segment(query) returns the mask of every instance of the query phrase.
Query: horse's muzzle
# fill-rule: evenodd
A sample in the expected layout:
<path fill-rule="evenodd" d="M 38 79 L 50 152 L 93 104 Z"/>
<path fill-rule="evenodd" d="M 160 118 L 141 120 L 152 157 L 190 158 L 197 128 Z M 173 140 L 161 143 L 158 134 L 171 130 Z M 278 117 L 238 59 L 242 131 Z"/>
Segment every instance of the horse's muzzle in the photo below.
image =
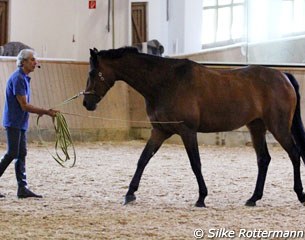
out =
<path fill-rule="evenodd" d="M 85 100 L 83 100 L 83 106 L 89 111 L 94 111 L 95 110 L 97 105 L 95 104 L 90 103 L 90 104 Z"/>
<path fill-rule="evenodd" d="M 89 111 L 94 111 L 96 109 L 97 105 L 97 104 L 101 99 L 102 98 L 94 94 L 87 94 L 89 95 L 84 95 L 83 106 Z"/>

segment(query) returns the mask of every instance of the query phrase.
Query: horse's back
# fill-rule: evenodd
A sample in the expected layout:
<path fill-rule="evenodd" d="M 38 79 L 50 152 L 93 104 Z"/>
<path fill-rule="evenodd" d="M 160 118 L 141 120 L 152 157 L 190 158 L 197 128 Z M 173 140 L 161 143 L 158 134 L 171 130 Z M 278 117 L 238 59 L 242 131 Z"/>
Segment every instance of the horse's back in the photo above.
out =
<path fill-rule="evenodd" d="M 286 96 L 295 95 L 294 89 L 291 83 L 285 74 L 275 69 L 256 65 L 240 68 L 228 70 L 211 70 L 205 67 L 202 72 L 202 76 L 200 80 L 202 82 L 201 85 L 205 88 L 215 85 L 215 93 L 220 92 L 230 92 L 237 95 L 232 97 L 237 97 L 240 95 L 247 95 L 252 94 L 255 96 L 265 95 L 264 96 L 270 95 L 271 98 L 275 95 L 282 96 Z"/>
<path fill-rule="evenodd" d="M 193 96 L 187 97 L 185 91 L 184 106 L 191 105 L 194 112 L 199 119 L 198 124 L 198 130 L 204 132 L 227 131 L 236 129 L 257 119 L 261 119 L 267 121 L 274 117 L 278 117 L 286 111 L 291 115 L 294 110 L 296 102 L 296 97 L 294 89 L 287 77 L 284 74 L 277 70 L 260 66 L 251 66 L 230 70 L 218 70 L 195 66 L 193 79 L 194 79 L 189 89 Z"/>

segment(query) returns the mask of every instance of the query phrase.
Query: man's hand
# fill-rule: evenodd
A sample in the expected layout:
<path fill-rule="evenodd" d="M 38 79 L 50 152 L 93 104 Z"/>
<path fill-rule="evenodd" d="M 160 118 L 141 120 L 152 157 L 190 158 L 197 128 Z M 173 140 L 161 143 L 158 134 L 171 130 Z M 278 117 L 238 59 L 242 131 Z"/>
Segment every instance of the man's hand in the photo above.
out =
<path fill-rule="evenodd" d="M 49 109 L 47 115 L 49 115 L 49 116 L 54 118 L 55 117 L 57 112 L 61 112 L 59 110 Z"/>

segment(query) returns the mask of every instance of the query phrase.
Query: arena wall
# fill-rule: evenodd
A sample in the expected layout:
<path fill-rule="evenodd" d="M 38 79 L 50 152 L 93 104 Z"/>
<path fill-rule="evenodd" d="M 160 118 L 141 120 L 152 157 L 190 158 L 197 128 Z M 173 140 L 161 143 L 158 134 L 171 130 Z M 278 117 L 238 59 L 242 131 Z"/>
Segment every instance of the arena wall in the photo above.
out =
<path fill-rule="evenodd" d="M 74 139 L 82 141 L 113 140 L 111 139 L 122 140 L 128 138 L 129 130 L 129 113 L 128 88 L 126 84 L 122 82 L 116 83 L 112 90 L 108 92 L 96 111 L 92 112 L 87 111 L 82 105 L 82 96 L 64 105 L 61 105 L 65 100 L 77 94 L 85 88 L 89 67 L 87 62 L 79 62 L 60 60 L 39 60 L 41 67 L 30 74 L 31 78 L 31 103 L 36 106 L 58 109 L 64 113 Z M 4 100 L 4 94 L 6 82 L 10 74 L 16 69 L 15 58 L 0 58 L 0 85 L 2 90 L 0 94 L 1 118 L 2 120 L 2 115 Z M 53 124 L 50 117 L 44 116 L 39 121 L 39 128 L 44 140 L 49 141 L 53 139 Z M 30 121 L 30 127 L 28 135 L 29 139 L 34 141 L 38 140 L 36 119 L 37 121 L 37 114 L 31 114 Z M 1 127 L 0 141 L 5 141 L 5 131 Z"/>
<path fill-rule="evenodd" d="M 77 94 L 85 88 L 89 66 L 87 62 L 78 62 L 74 61 L 39 59 L 41 67 L 31 74 L 31 83 L 32 89 L 31 100 L 32 104 L 41 107 L 58 109 L 64 113 L 74 140 L 77 141 L 123 140 L 136 139 L 146 139 L 149 137 L 151 126 L 146 115 L 144 98 L 137 92 L 122 81 L 117 82 L 99 105 L 96 111 L 92 112 L 87 111 L 82 105 L 82 96 L 62 106 L 63 101 Z M 250 137 L 246 128 L 244 127 L 232 132 L 218 133 L 198 134 L 198 139 L 200 144 L 222 145 L 231 146 L 251 144 Z M 0 93 L 0 114 L 2 120 L 2 114 L 4 102 L 4 94 L 6 82 L 10 74 L 16 69 L 15 58 L 0 58 L 0 86 L 2 90 Z M 305 119 L 305 67 L 278 66 L 274 68 L 294 74 L 300 84 L 302 113 L 302 118 Z M 54 131 L 51 119 L 44 115 L 40 120 L 38 125 L 42 138 L 46 141 L 52 141 L 54 138 Z M 37 118 L 36 114 L 31 114 L 30 121 L 30 127 L 28 135 L 30 141 L 40 141 L 36 124 Z M 218 68 L 232 68 L 239 66 L 217 65 L 209 65 L 209 67 Z M 0 135 L 0 142 L 5 142 L 5 130 L 1 126 Z M 181 143 L 179 136 L 174 136 L 167 141 L 175 143 Z M 269 133 L 268 137 L 268 142 L 272 144 L 278 144 Z"/>

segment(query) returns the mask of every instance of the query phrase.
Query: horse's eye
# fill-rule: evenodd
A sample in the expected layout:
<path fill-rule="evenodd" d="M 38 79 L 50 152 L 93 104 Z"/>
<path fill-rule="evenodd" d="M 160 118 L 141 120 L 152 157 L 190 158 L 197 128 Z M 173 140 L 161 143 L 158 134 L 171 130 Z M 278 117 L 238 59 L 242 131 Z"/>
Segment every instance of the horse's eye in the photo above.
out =
<path fill-rule="evenodd" d="M 96 71 L 95 70 L 91 70 L 89 73 L 89 75 L 92 79 L 96 74 Z"/>

